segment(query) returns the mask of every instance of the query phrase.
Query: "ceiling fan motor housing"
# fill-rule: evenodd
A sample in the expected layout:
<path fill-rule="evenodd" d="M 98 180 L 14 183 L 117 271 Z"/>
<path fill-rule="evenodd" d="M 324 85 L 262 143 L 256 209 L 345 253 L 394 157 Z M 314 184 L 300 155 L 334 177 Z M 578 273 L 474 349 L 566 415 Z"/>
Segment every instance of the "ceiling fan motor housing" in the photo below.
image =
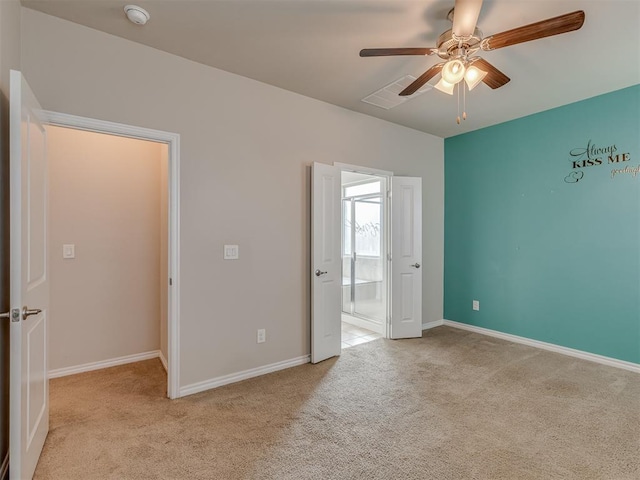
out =
<path fill-rule="evenodd" d="M 437 43 L 438 56 L 444 60 L 448 60 L 454 58 L 458 58 L 467 55 L 471 55 L 479 50 L 482 39 L 482 33 L 479 28 L 475 28 L 473 35 L 461 42 L 453 38 L 453 34 L 451 28 L 439 36 Z"/>

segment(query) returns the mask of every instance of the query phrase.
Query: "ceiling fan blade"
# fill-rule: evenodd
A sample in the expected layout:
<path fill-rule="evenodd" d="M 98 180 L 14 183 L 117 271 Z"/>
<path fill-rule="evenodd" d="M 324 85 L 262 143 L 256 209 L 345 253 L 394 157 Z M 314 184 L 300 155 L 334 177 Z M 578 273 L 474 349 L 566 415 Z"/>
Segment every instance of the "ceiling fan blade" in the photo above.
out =
<path fill-rule="evenodd" d="M 485 60 L 481 58 L 472 63 L 473 65 L 483 71 L 487 72 L 487 75 L 483 78 L 483 82 L 491 88 L 496 89 L 501 87 L 510 81 L 510 78 L 503 73 L 491 64 Z"/>
<path fill-rule="evenodd" d="M 407 96 L 411 95 L 417 91 L 432 78 L 440 72 L 444 64 L 445 63 L 441 63 L 433 66 L 425 72 L 407 87 L 398 95 L 403 96 Z"/>
<path fill-rule="evenodd" d="M 403 55 L 431 55 L 437 52 L 437 49 L 433 48 L 380 48 L 376 49 L 364 49 L 360 51 L 360 57 L 392 56 Z"/>
<path fill-rule="evenodd" d="M 487 37 L 482 41 L 481 48 L 487 51 L 505 47 L 546 37 L 560 34 L 580 29 L 584 23 L 585 17 L 584 11 L 577 11 L 531 24 L 510 30 Z"/>
<path fill-rule="evenodd" d="M 470 37 L 474 33 L 479 15 L 482 5 L 482 0 L 456 0 L 454 8 L 452 33 L 457 37 L 460 38 Z"/>

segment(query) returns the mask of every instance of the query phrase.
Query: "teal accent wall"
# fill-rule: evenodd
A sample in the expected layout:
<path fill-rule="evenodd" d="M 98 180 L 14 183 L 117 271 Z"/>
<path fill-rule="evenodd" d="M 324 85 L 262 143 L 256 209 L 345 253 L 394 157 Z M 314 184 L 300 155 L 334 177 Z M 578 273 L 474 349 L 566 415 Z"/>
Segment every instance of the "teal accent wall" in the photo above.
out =
<path fill-rule="evenodd" d="M 640 170 L 640 84 L 628 88 L 445 140 L 445 242 L 444 314 L 447 319 L 640 364 Z M 480 311 L 472 311 L 472 300 L 480 300 Z M 617 156 L 618 163 L 609 163 L 610 150 Z"/>

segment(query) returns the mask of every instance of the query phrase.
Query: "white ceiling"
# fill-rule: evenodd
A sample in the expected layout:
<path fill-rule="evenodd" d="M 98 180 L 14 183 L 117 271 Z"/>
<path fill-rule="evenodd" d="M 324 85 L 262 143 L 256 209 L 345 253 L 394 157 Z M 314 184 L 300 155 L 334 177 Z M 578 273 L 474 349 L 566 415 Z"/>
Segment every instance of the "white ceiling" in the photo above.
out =
<path fill-rule="evenodd" d="M 387 111 L 361 102 L 362 98 L 405 75 L 418 76 L 440 59 L 430 57 L 395 57 L 359 58 L 359 49 L 381 47 L 433 47 L 438 35 L 451 26 L 446 17 L 455 0 L 138 0 L 21 0 L 25 6 L 196 61 L 324 101 L 442 137 L 448 137 L 640 83 L 640 0 L 485 0 L 478 24 L 485 36 L 580 9 L 586 12 L 585 25 L 578 31 L 484 53 L 483 57 L 509 76 L 512 82 L 495 91 L 482 84 L 467 96 L 468 119 L 460 126 L 456 124 L 457 99 L 433 90 Z M 122 8 L 128 3 L 135 3 L 150 11 L 151 21 L 142 28 L 127 21 Z"/>

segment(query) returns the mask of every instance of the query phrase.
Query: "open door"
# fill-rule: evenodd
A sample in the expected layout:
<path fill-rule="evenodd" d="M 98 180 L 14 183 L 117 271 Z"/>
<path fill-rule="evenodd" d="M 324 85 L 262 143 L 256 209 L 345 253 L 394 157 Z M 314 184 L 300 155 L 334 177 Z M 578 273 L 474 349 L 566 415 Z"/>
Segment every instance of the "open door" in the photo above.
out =
<path fill-rule="evenodd" d="M 422 332 L 422 239 L 421 178 L 405 177 L 394 177 L 392 179 L 391 214 L 391 272 L 391 339 L 422 337 Z"/>
<path fill-rule="evenodd" d="M 47 267 L 47 220 L 48 200 L 46 154 L 46 133 L 40 119 L 41 108 L 20 72 L 11 70 L 10 83 L 10 296 L 11 309 L 10 348 L 10 479 L 31 479 L 33 475 L 48 432 L 49 420 L 48 359 L 47 361 L 49 282 Z"/>
<path fill-rule="evenodd" d="M 312 295 L 311 362 L 316 363 L 341 353 L 341 280 L 342 276 L 340 227 L 341 223 L 341 172 L 338 167 L 317 163 L 312 165 L 312 267 L 311 271 Z"/>

